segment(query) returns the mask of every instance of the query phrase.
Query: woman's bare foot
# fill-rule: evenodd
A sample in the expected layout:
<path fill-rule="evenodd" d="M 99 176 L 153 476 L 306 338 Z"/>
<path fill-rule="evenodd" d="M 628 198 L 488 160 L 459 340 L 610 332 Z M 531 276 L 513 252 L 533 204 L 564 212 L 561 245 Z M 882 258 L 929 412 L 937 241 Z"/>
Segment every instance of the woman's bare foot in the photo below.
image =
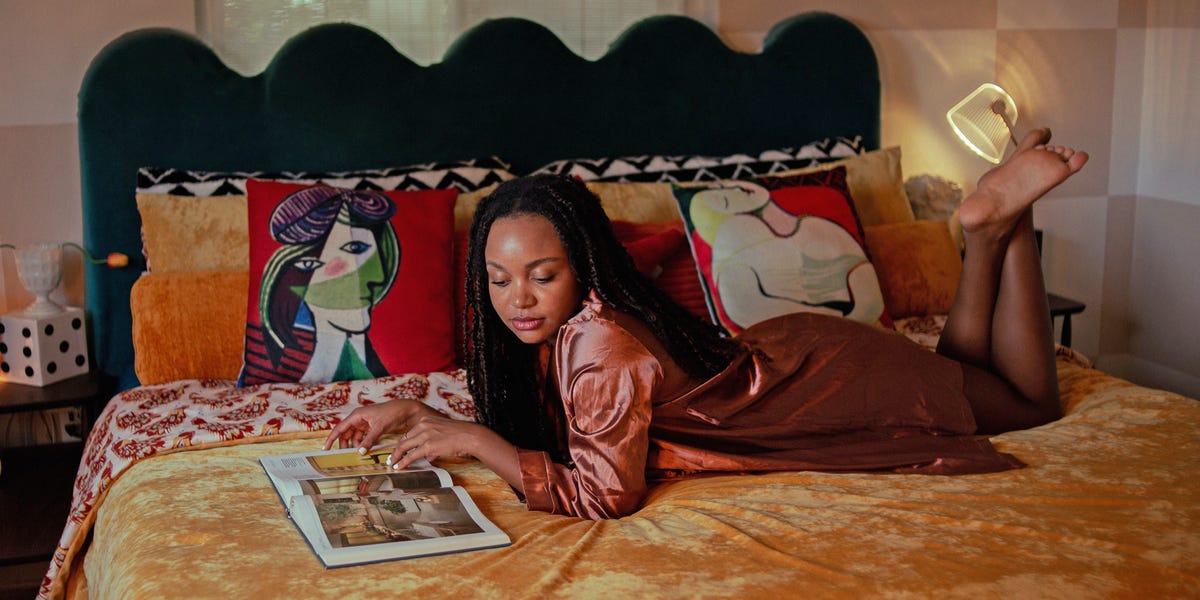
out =
<path fill-rule="evenodd" d="M 960 210 L 960 219 L 965 233 L 1001 240 L 1008 236 L 1021 216 L 1037 199 L 1081 169 L 1088 159 L 1088 154 L 1069 147 L 1047 145 L 1051 133 L 1043 128 L 1027 134 L 1009 160 L 984 174 L 980 179 L 977 188 L 963 203 Z"/>

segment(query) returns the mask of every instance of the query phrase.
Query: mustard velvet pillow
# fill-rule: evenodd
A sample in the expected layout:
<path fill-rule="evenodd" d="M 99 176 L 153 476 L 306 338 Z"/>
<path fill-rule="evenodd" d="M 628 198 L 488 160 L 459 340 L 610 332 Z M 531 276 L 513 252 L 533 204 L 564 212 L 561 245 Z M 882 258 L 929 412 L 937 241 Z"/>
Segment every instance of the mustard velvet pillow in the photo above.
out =
<path fill-rule="evenodd" d="M 246 269 L 180 273 L 146 273 L 136 281 L 131 291 L 132 339 L 135 353 L 134 367 L 140 382 L 145 385 L 195 378 L 236 379 L 242 365 L 242 348 L 245 329 L 248 277 Z"/>
<path fill-rule="evenodd" d="M 954 299 L 962 267 L 961 257 L 945 221 L 914 220 L 907 222 L 864 227 L 866 239 L 882 290 L 886 305 L 894 318 L 947 314 Z"/>
<path fill-rule="evenodd" d="M 672 191 L 671 184 L 651 182 L 586 182 L 587 187 L 599 198 L 604 209 L 610 220 L 637 223 L 655 223 L 667 221 L 681 221 Z M 475 191 L 460 193 L 455 208 L 455 232 L 468 231 L 475 211 L 480 201 L 494 190 L 497 185 L 492 185 Z"/>
<path fill-rule="evenodd" d="M 248 237 L 246 219 L 246 195 L 200 197 L 153 193 L 138 193 L 136 198 L 142 221 L 143 252 L 149 272 L 161 273 L 248 268 Z"/>
<path fill-rule="evenodd" d="M 636 182 L 625 183 L 611 182 L 588 182 L 587 187 L 599 198 L 604 209 L 610 220 L 637 223 L 657 223 L 667 221 L 677 221 L 682 222 L 670 183 Z"/>
<path fill-rule="evenodd" d="M 864 227 L 889 223 L 913 221 L 915 217 L 905 189 L 901 165 L 901 151 L 899 147 L 890 147 L 815 166 L 772 174 L 774 176 L 782 176 L 806 174 L 844 165 L 847 170 L 847 184 L 859 219 Z"/>

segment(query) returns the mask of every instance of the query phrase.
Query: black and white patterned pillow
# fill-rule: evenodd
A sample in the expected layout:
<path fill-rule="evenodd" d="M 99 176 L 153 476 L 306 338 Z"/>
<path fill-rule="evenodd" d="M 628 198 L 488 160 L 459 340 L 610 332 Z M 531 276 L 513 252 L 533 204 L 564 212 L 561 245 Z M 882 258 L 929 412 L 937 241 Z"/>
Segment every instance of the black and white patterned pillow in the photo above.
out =
<path fill-rule="evenodd" d="M 571 175 L 583 181 L 614 182 L 661 182 L 680 183 L 755 178 L 832 161 L 863 153 L 865 149 L 860 135 L 852 138 L 834 137 L 812 142 L 800 147 L 784 148 L 764 151 L 757 154 L 737 154 L 725 156 L 679 155 L 651 155 L 559 160 L 539 168 L 534 172 Z"/>
<path fill-rule="evenodd" d="M 338 172 L 214 172 L 167 168 L 145 167 L 138 170 L 136 193 L 162 194 L 199 197 L 245 195 L 245 183 L 248 178 L 305 183 L 322 183 L 330 186 L 360 190 L 403 191 L 456 188 L 461 192 L 474 191 L 492 184 L 514 178 L 509 164 L 497 157 L 470 160 L 419 164 L 409 166 Z"/>

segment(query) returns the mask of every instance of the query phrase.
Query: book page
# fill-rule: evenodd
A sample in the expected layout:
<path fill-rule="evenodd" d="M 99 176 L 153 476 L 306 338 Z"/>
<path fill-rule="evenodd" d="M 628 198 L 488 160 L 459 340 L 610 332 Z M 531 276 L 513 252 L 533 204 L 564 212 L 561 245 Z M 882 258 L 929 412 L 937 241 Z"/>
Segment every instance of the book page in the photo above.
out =
<path fill-rule="evenodd" d="M 291 516 L 315 552 L 327 567 L 497 547 L 510 544 L 509 538 L 481 514 L 461 487 L 417 490 L 383 489 L 342 493 L 299 496 L 292 499 Z"/>
<path fill-rule="evenodd" d="M 391 469 L 384 462 L 393 450 L 388 447 L 375 449 L 361 456 L 354 448 L 260 457 L 260 462 L 284 502 L 292 496 L 319 493 L 320 485 L 314 482 L 331 479 L 344 481 L 340 485 L 344 486 L 346 478 L 356 483 L 359 477 L 374 475 L 395 475 L 401 478 L 392 480 L 397 487 L 405 489 L 445 487 L 453 485 L 449 474 L 423 459 L 416 461 L 405 470 L 397 471 Z"/>
<path fill-rule="evenodd" d="M 497 547 L 511 544 L 510 538 L 483 515 L 464 489 L 453 484 L 448 472 L 421 458 L 406 470 L 394 471 L 384 463 L 392 448 L 377 448 L 361 456 L 355 448 L 261 457 L 259 461 L 276 489 L 294 524 L 325 566 L 330 567 Z"/>

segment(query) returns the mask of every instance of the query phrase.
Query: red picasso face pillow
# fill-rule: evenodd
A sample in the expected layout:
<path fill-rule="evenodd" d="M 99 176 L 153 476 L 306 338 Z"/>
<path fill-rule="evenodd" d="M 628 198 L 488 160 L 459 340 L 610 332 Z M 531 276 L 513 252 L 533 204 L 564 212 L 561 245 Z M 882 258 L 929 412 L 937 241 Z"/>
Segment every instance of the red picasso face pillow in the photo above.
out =
<path fill-rule="evenodd" d="M 272 382 L 321 382 L 363 379 L 403 373 L 448 370 L 454 366 L 452 265 L 454 189 L 405 192 L 340 189 L 336 187 L 250 180 L 246 183 L 250 268 L 244 358 L 239 385 Z"/>

